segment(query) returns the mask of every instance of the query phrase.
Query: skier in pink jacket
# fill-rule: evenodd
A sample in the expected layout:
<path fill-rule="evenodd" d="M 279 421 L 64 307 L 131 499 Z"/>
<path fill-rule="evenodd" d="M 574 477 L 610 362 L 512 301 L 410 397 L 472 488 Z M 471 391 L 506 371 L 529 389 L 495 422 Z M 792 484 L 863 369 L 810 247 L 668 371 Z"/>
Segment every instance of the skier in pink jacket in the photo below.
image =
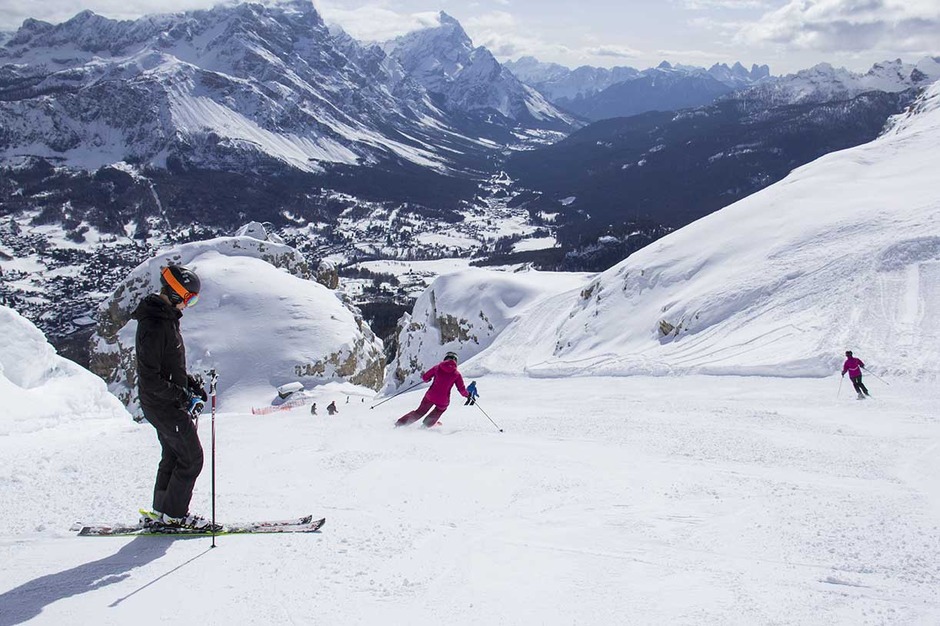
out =
<path fill-rule="evenodd" d="M 862 399 L 870 395 L 866 387 L 862 382 L 862 370 L 865 366 L 861 359 L 854 357 L 852 351 L 845 351 L 846 360 L 842 372 L 843 378 L 847 371 L 858 395 L 858 399 Z"/>
<path fill-rule="evenodd" d="M 434 426 L 449 404 L 451 387 L 456 385 L 458 392 L 464 397 L 468 396 L 462 377 L 457 368 L 457 354 L 453 352 L 447 352 L 443 360 L 423 374 L 421 379 L 425 382 L 433 381 L 417 409 L 406 414 L 396 421 L 396 427 L 408 425 L 424 417 L 423 426 L 428 427 Z M 433 407 L 432 412 L 428 412 Z"/>

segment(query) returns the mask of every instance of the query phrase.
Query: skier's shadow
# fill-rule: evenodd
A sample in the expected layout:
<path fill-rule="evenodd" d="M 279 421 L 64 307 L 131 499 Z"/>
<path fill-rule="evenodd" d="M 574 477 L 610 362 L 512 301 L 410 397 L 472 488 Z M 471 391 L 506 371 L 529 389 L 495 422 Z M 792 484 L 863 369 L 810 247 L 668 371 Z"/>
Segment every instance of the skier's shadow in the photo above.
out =
<path fill-rule="evenodd" d="M 175 538 L 168 537 L 136 537 L 113 555 L 66 570 L 34 579 L 0 595 L 0 626 L 13 626 L 34 618 L 42 612 L 43 608 L 57 601 L 99 589 L 122 581 L 130 576 L 130 571 L 163 557 Z M 115 602 L 113 607 L 142 588 Z"/>

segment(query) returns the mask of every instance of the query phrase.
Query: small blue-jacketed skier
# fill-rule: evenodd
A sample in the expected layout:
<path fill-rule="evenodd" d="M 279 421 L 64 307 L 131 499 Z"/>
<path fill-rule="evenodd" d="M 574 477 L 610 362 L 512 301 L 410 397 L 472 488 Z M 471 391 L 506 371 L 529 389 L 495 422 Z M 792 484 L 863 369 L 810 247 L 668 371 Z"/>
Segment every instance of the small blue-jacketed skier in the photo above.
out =
<path fill-rule="evenodd" d="M 479 394 L 477 390 L 476 383 L 474 380 L 466 389 L 468 393 L 464 406 L 470 405 L 474 405 Z"/>

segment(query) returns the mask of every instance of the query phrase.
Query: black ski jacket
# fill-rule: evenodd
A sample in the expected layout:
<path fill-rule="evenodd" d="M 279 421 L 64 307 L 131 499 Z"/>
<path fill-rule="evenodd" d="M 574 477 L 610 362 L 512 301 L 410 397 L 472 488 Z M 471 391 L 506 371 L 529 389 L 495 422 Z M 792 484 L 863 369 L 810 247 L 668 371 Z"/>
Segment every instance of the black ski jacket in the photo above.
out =
<path fill-rule="evenodd" d="M 188 389 L 185 349 L 178 324 L 183 314 L 157 295 L 153 293 L 141 301 L 131 317 L 138 322 L 136 334 L 136 350 L 139 396 L 140 406 L 169 417 L 179 417 L 179 410 L 185 411 L 191 395 Z"/>

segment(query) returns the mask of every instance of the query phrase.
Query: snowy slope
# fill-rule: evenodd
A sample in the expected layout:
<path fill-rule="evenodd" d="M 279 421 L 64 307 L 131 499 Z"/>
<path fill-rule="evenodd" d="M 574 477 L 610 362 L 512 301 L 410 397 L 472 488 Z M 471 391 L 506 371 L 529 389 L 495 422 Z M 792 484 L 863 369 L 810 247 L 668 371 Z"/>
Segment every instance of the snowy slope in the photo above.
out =
<path fill-rule="evenodd" d="M 940 198 L 936 183 L 936 163 L 940 162 L 940 83 L 933 85 L 910 114 L 897 121 L 892 130 L 870 144 L 828 155 L 799 169 L 779 183 L 665 237 L 599 276 L 582 291 L 559 295 L 516 320 L 474 364 L 481 371 L 548 376 L 693 372 L 824 376 L 840 366 L 840 353 L 852 347 L 878 372 L 936 378 L 940 339 L 934 320 L 940 315 Z"/>
<path fill-rule="evenodd" d="M 185 244 L 156 256 L 135 269 L 101 308 L 92 359 L 94 370 L 111 382 L 111 389 L 133 406 L 136 398 L 134 348 L 136 322 L 128 318 L 140 299 L 159 290 L 159 268 L 171 261 L 194 269 L 203 282 L 198 305 L 185 311 L 180 325 L 186 344 L 188 368 L 193 372 L 215 367 L 220 373 L 219 391 L 225 393 L 228 406 L 248 407 L 250 402 L 229 391 L 238 388 L 243 391 L 262 389 L 273 395 L 272 387 L 300 379 L 308 386 L 329 382 L 348 380 L 376 388 L 380 384 L 384 362 L 381 340 L 376 338 L 359 313 L 340 300 L 335 293 L 311 279 L 304 257 L 291 247 L 246 236 L 225 238 Z"/>
<path fill-rule="evenodd" d="M 128 418 L 127 413 L 116 397 L 109 393 L 103 381 L 69 360 L 58 356 L 41 332 L 30 322 L 8 307 L 0 306 L 0 390 L 6 407 L 0 414 L 0 436 L 10 436 L 36 432 L 71 422 Z"/>
<path fill-rule="evenodd" d="M 160 624 L 183 621 L 202 624 L 463 625 L 675 624 L 680 626 L 777 624 L 922 625 L 940 620 L 937 464 L 938 435 L 933 401 L 902 381 L 872 389 L 879 399 L 866 403 L 836 397 L 837 379 L 799 380 L 690 377 L 682 378 L 580 378 L 548 380 L 490 377 L 481 380 L 482 404 L 506 432 L 500 435 L 477 409 L 453 404 L 435 430 L 393 429 L 390 422 L 417 404 L 421 392 L 405 394 L 371 411 L 356 388 L 320 389 L 321 416 L 302 409 L 265 416 L 222 412 L 217 417 L 217 506 L 219 519 L 238 520 L 317 513 L 329 519 L 321 534 L 311 536 L 222 537 L 211 551 L 209 539 L 80 539 L 67 529 L 74 520 L 132 521 L 136 507 L 148 505 L 159 450 L 152 427 L 143 423 L 105 430 L 78 423 L 45 432 L 43 437 L 1 437 L 0 534 L 0 624 Z M 210 511 L 209 468 L 198 481 L 192 510 Z M 336 399 L 340 415 L 323 417 L 322 406 Z M 203 418 L 199 431 L 208 450 L 211 424 Z"/>

